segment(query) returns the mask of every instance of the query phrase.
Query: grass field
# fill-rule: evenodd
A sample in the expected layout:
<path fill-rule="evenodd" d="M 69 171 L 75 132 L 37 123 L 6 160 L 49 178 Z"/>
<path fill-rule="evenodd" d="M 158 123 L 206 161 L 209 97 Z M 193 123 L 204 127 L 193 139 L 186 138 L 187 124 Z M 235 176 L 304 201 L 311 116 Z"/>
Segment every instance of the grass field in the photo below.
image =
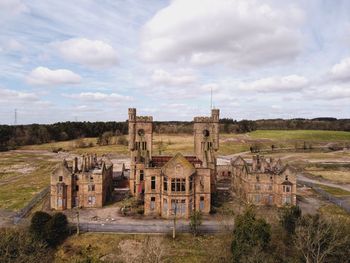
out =
<path fill-rule="evenodd" d="M 328 218 L 335 218 L 343 220 L 348 224 L 350 224 L 350 214 L 345 211 L 345 210 L 334 204 L 328 204 L 320 207 L 318 210 L 319 213 L 327 217 Z"/>
<path fill-rule="evenodd" d="M 328 170 L 318 171 L 308 170 L 308 174 L 317 177 L 321 177 L 328 180 L 340 183 L 350 183 L 350 170 L 345 171 L 341 170 L 337 171 L 332 170 Z"/>
<path fill-rule="evenodd" d="M 332 131 L 296 130 L 260 130 L 244 134 L 220 134 L 220 148 L 218 154 L 222 155 L 226 155 L 245 151 L 249 151 L 250 146 L 258 144 L 261 148 L 270 150 L 272 144 L 279 148 L 290 147 L 295 147 L 296 142 L 301 148 L 304 141 L 316 146 L 331 142 L 345 143 L 350 142 L 350 132 Z M 76 140 L 50 143 L 39 145 L 24 146 L 20 149 L 35 150 L 46 150 L 51 151 L 61 149 L 77 153 L 96 153 L 100 155 L 107 153 L 113 153 L 121 155 L 127 155 L 128 151 L 127 146 L 115 144 L 104 146 L 96 146 L 97 138 L 85 138 Z M 155 154 L 172 154 L 179 152 L 186 154 L 193 154 L 193 138 L 192 134 L 154 134 L 154 145 L 153 150 Z M 93 147 L 79 147 L 82 142 L 87 146 Z"/>
<path fill-rule="evenodd" d="M 350 141 L 350 132 L 340 131 L 333 131 L 311 130 L 259 130 L 248 133 L 251 138 L 260 139 L 269 139 L 277 141 L 283 140 L 314 141 L 326 142 L 345 141 Z"/>
<path fill-rule="evenodd" d="M 49 156 L 25 153 L 18 154 L 13 152 L 8 153 L 2 153 L 0 156 L 0 208 L 4 209 L 15 210 L 15 211 L 20 209 L 31 200 L 33 196 L 44 188 L 49 185 L 50 180 L 50 176 L 57 162 L 50 160 Z"/>
<path fill-rule="evenodd" d="M 229 250 L 231 241 L 229 237 L 218 235 L 209 235 L 194 237 L 189 234 L 182 234 L 178 235 L 175 241 L 169 236 L 151 235 L 152 236 L 142 235 L 97 234 L 91 233 L 87 233 L 79 236 L 72 236 L 58 249 L 55 259 L 55 263 L 68 262 L 100 262 L 99 260 L 114 262 L 156 262 L 153 258 L 157 255 L 161 262 L 171 262 L 175 263 L 180 262 L 208 262 L 209 257 L 211 262 L 222 262 L 229 261 L 231 255 Z"/>
<path fill-rule="evenodd" d="M 318 186 L 325 191 L 330 194 L 334 196 L 341 197 L 346 196 L 350 196 L 350 192 L 339 188 L 323 185 L 319 184 Z"/>

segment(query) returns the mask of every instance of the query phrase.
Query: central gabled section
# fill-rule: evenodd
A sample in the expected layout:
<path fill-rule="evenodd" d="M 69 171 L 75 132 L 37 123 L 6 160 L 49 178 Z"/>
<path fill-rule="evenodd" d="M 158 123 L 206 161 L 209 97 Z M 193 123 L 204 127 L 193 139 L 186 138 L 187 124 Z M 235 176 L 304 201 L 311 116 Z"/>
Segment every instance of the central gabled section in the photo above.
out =
<path fill-rule="evenodd" d="M 180 153 L 178 153 L 168 161 L 161 169 L 162 173 L 166 175 L 170 174 L 176 177 L 182 178 L 186 178 L 191 176 L 192 175 L 196 172 L 195 167 Z"/>

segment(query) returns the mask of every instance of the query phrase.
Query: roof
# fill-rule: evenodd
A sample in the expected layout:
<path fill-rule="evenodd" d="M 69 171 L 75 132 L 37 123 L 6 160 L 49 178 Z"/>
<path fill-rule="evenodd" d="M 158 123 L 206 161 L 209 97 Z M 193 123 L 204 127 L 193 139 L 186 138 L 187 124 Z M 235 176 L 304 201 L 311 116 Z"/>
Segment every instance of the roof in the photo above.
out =
<path fill-rule="evenodd" d="M 190 175 L 194 173 L 195 171 L 195 169 L 192 163 L 191 163 L 180 153 L 178 153 L 168 161 L 162 168 L 162 172 L 166 174 L 170 171 L 179 170 L 181 175 Z M 177 169 L 179 168 L 180 170 Z"/>
<path fill-rule="evenodd" d="M 234 160 L 232 161 L 232 165 L 237 166 L 241 166 L 246 165 L 246 161 L 240 156 L 239 156 Z"/>
<path fill-rule="evenodd" d="M 174 156 L 153 156 L 151 162 L 152 165 L 150 166 L 157 167 L 162 167 L 167 163 L 173 158 L 178 155 L 180 155 L 186 159 L 187 161 L 193 165 L 198 164 L 202 164 L 202 161 L 200 160 L 195 156 L 183 156 L 183 155 L 179 153 Z"/>
<path fill-rule="evenodd" d="M 294 185 L 289 181 L 285 181 L 281 184 L 284 185 Z"/>

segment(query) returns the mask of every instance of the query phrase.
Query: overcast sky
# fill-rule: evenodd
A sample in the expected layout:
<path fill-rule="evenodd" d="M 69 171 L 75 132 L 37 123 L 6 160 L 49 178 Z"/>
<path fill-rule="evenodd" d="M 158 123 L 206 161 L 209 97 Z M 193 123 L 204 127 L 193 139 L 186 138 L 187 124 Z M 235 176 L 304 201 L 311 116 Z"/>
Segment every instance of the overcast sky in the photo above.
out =
<path fill-rule="evenodd" d="M 350 118 L 350 0 L 297 0 L 293 1 L 267 0 L 113 0 L 107 1 L 69 0 L 0 0 L 0 124 L 13 124 L 15 108 L 18 114 L 18 123 L 51 123 L 61 121 L 124 121 L 127 117 L 127 108 L 136 107 L 140 115 L 153 115 L 155 120 L 190 120 L 196 115 L 208 115 L 210 110 L 210 91 L 213 90 L 213 105 L 221 110 L 221 116 L 236 119 L 286 118 L 304 117 L 308 118 L 330 116 L 340 118 Z"/>

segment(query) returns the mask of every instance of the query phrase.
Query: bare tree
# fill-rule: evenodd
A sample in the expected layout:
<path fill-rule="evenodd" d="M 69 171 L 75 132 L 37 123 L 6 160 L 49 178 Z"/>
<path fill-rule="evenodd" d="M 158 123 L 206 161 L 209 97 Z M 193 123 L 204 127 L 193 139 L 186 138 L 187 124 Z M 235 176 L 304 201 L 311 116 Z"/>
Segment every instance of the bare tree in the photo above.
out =
<path fill-rule="evenodd" d="M 159 237 L 157 236 L 153 237 L 147 236 L 142 245 L 143 245 L 143 252 L 141 258 L 138 262 L 147 263 L 159 263 L 163 262 L 165 253 L 165 249 L 162 243 L 163 239 L 163 237 Z"/>
<path fill-rule="evenodd" d="M 341 227 L 337 226 L 335 222 L 331 222 L 317 214 L 312 216 L 308 215 L 302 217 L 296 230 L 296 234 L 294 242 L 295 246 L 307 263 L 314 263 L 333 262 L 330 258 L 336 255 L 343 257 L 348 257 L 344 253 L 349 253 L 350 239 L 349 233 L 343 232 Z"/>

